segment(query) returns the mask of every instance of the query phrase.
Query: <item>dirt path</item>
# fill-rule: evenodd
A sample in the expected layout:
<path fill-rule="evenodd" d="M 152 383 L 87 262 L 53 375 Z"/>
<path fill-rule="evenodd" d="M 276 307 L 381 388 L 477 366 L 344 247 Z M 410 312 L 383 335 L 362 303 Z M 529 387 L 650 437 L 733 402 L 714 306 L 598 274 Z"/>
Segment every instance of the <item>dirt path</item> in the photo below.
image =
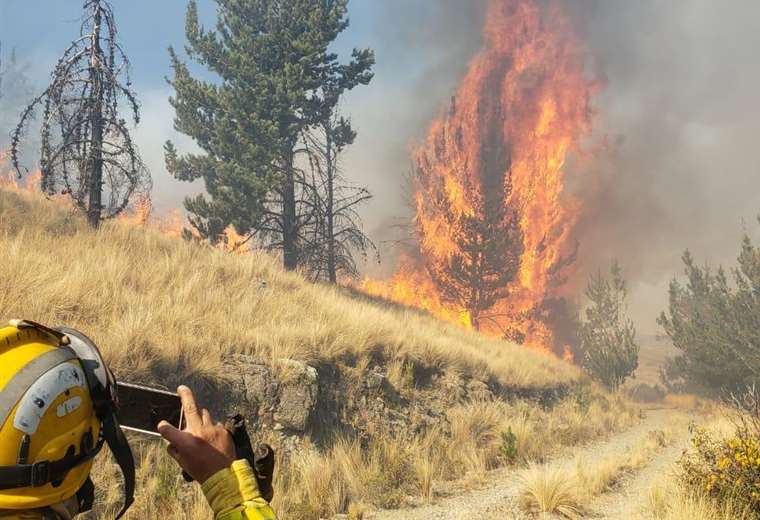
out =
<path fill-rule="evenodd" d="M 366 518 L 373 520 L 466 520 L 519 519 L 526 518 L 516 505 L 519 487 L 515 470 L 506 469 L 489 473 L 488 482 L 482 488 L 439 499 L 433 504 L 420 507 L 371 513 Z M 648 484 L 652 477 L 667 469 L 676 459 L 680 453 L 681 447 L 688 437 L 688 432 L 678 429 L 675 442 L 661 452 L 646 466 L 625 480 L 611 492 L 598 499 L 589 509 L 598 512 L 594 518 L 624 519 L 639 518 L 638 512 L 647 499 Z M 674 415 L 684 413 L 669 409 L 648 410 L 644 420 L 636 427 L 598 442 L 568 450 L 552 461 L 560 464 L 573 461 L 578 457 L 591 463 L 623 451 L 643 439 L 651 431 L 665 428 L 672 424 Z"/>
<path fill-rule="evenodd" d="M 676 470 L 676 462 L 689 445 L 688 425 L 682 422 L 670 427 L 675 427 L 673 443 L 662 451 L 656 453 L 647 466 L 623 479 L 613 491 L 602 495 L 591 505 L 591 509 L 597 512 L 599 518 L 612 519 L 640 519 L 647 518 L 646 511 L 652 482 L 659 477 L 666 476 Z"/>

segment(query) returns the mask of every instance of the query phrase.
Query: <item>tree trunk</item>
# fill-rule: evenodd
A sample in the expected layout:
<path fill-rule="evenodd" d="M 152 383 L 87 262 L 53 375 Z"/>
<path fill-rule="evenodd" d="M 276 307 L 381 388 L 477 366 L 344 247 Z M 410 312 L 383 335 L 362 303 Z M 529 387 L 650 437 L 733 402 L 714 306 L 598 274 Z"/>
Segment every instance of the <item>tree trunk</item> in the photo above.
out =
<path fill-rule="evenodd" d="M 98 228 L 101 220 L 102 206 L 102 187 L 103 165 L 102 155 L 103 143 L 103 117 L 102 113 L 103 95 L 103 87 L 101 81 L 100 69 L 101 65 L 99 61 L 102 55 L 100 44 L 101 13 L 98 5 L 96 4 L 94 17 L 92 50 L 90 72 L 90 79 L 92 88 L 90 102 L 90 113 L 92 136 L 90 147 L 90 160 L 87 165 L 89 169 L 88 176 L 88 196 L 87 219 L 91 227 Z"/>
<path fill-rule="evenodd" d="M 336 263 L 335 252 L 334 219 L 334 182 L 335 178 L 332 151 L 332 142 L 329 124 L 326 128 L 326 160 L 327 182 L 327 202 L 326 215 L 327 237 L 327 269 L 329 280 L 333 284 L 337 283 Z"/>
<path fill-rule="evenodd" d="M 285 157 L 285 173 L 284 184 L 282 192 L 282 205 L 283 259 L 284 269 L 294 271 L 298 266 L 298 254 L 296 220 L 296 210 L 295 181 L 293 169 L 294 158 L 291 146 L 286 152 Z"/>

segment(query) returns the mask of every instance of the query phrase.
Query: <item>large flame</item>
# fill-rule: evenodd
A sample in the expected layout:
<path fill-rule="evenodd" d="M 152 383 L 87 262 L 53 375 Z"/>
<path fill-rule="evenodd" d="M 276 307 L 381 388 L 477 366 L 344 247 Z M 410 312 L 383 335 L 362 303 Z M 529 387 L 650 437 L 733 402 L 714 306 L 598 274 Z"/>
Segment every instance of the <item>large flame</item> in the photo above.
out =
<path fill-rule="evenodd" d="M 459 247 L 438 202 L 430 200 L 443 193 L 448 210 L 456 214 L 474 213 L 477 198 L 493 188 L 494 180 L 512 183 L 502 204 L 518 209 L 524 249 L 518 274 L 510 285 L 508 295 L 488 311 L 491 317 L 479 326 L 484 333 L 517 337 L 528 346 L 567 353 L 567 346 L 557 323 L 574 269 L 574 262 L 578 241 L 575 233 L 582 207 L 567 191 L 564 169 L 567 156 L 591 130 L 590 98 L 597 85 L 584 75 L 585 52 L 560 0 L 490 0 L 484 30 L 484 46 L 472 63 L 448 111 L 433 122 L 424 144 L 413 152 L 417 168 L 415 197 L 418 250 L 402 259 L 398 273 L 388 282 L 364 281 L 365 291 L 428 310 L 441 318 L 470 326 L 469 313 L 445 301 L 425 266 L 432 259 L 448 259 Z M 493 169 L 493 156 L 499 154 L 507 171 Z M 434 196 L 428 188 L 432 182 L 443 188 Z"/>

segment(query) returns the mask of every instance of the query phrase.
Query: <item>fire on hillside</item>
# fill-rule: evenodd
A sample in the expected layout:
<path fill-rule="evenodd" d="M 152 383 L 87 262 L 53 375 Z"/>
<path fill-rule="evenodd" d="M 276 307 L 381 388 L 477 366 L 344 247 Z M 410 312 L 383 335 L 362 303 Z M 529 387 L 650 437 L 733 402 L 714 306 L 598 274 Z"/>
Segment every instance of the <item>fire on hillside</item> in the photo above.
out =
<path fill-rule="evenodd" d="M 397 274 L 389 281 L 364 280 L 364 291 L 427 310 L 438 317 L 497 336 L 510 338 L 530 346 L 570 357 L 569 314 L 566 298 L 573 295 L 572 279 L 578 245 L 577 227 L 584 207 L 566 188 L 566 158 L 591 131 L 590 100 L 598 85 L 584 74 L 585 52 L 561 1 L 511 0 L 490 0 L 484 31 L 484 46 L 472 61 L 448 111 L 432 123 L 425 142 L 414 151 L 415 250 L 403 256 Z M 487 286 L 478 290 L 461 286 L 465 281 L 479 278 Z M 509 281 L 502 275 L 512 269 Z"/>
<path fill-rule="evenodd" d="M 194 238 L 200 239 L 197 233 L 189 224 L 186 216 L 176 209 L 172 209 L 162 214 L 157 213 L 150 198 L 142 197 L 129 204 L 114 220 L 122 224 L 155 229 L 166 235 L 178 238 L 187 238 L 188 233 Z M 40 193 L 42 174 L 38 168 L 22 176 L 18 176 L 10 160 L 10 154 L 0 150 L 0 189 L 17 192 Z M 241 254 L 249 252 L 247 245 L 250 241 L 250 237 L 241 235 L 230 225 L 225 231 L 221 240 L 217 243 L 217 247 L 227 252 Z M 54 195 L 48 197 L 63 205 L 71 205 L 72 201 L 63 195 Z"/>

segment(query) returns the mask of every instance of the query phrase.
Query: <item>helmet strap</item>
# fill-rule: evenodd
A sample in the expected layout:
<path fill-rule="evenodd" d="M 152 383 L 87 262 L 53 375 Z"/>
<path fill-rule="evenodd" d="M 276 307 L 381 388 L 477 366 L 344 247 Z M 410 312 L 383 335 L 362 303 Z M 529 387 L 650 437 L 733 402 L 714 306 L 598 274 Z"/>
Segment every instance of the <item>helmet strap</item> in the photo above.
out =
<path fill-rule="evenodd" d="M 104 438 L 122 472 L 124 480 L 124 504 L 122 509 L 116 517 L 116 520 L 121 518 L 134 501 L 135 479 L 135 465 L 133 455 L 127 440 L 116 419 L 114 410 L 110 409 L 102 419 L 102 426 Z"/>

